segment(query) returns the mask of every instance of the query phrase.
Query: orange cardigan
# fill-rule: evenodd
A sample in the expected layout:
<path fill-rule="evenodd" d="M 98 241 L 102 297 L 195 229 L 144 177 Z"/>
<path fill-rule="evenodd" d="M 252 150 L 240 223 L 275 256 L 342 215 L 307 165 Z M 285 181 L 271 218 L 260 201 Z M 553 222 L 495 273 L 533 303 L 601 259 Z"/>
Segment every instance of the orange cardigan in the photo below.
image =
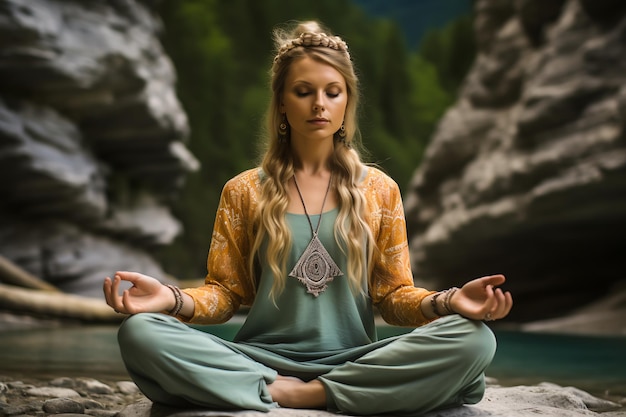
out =
<path fill-rule="evenodd" d="M 250 252 L 254 239 L 252 223 L 257 207 L 261 184 L 258 168 L 245 171 L 228 181 L 223 189 L 216 217 L 207 263 L 208 273 L 203 286 L 183 290 L 194 299 L 195 314 L 187 322 L 201 324 L 217 324 L 228 321 L 241 305 L 251 305 L 256 294 L 253 280 L 249 273 L 248 266 Z M 419 326 L 430 321 L 423 314 L 420 306 L 422 299 L 433 292 L 414 286 L 409 259 L 409 252 L 404 211 L 400 191 L 394 180 L 376 168 L 368 167 L 366 175 L 361 185 L 367 200 L 370 227 L 378 248 L 372 260 L 374 264 L 369 282 L 369 296 L 385 321 L 390 324 L 404 326 Z"/>

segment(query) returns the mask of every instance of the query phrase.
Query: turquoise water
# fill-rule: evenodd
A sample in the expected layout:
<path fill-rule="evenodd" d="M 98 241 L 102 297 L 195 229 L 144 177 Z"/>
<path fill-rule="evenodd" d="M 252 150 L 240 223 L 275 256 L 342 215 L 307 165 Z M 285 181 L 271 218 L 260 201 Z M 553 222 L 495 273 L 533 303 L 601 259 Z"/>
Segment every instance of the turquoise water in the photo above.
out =
<path fill-rule="evenodd" d="M 498 343 L 498 351 L 486 374 L 512 385 L 523 381 L 530 383 L 545 381 L 553 382 L 563 385 L 572 385 L 599 394 L 626 396 L 626 337 L 591 337 L 568 335 L 526 333 L 507 331 L 496 332 Z"/>
<path fill-rule="evenodd" d="M 496 331 L 498 350 L 492 364 L 487 371 L 487 375 L 497 379 L 501 385 L 533 384 L 545 381 L 565 385 L 573 385 L 598 395 L 626 396 L 626 338 L 569 336 L 565 335 L 523 333 L 510 331 Z M 0 332 L 0 374 L 23 374 L 33 376 L 88 376 L 98 378 L 127 378 L 116 342 L 116 326 L 89 326 Z M 202 328 L 226 339 L 232 339 L 238 328 L 237 323 L 217 326 L 206 326 Z M 408 331 L 408 329 L 379 326 L 379 337 L 383 338 Z"/>

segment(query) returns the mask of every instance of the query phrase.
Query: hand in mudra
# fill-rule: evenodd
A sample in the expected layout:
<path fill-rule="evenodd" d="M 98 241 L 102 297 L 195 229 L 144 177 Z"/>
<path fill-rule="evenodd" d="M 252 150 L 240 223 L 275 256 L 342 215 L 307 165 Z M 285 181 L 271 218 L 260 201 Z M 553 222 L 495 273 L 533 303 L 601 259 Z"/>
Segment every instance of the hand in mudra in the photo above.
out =
<path fill-rule="evenodd" d="M 450 301 L 450 305 L 453 311 L 466 317 L 471 319 L 488 321 L 501 319 L 507 316 L 511 309 L 513 304 L 512 297 L 510 292 L 504 292 L 496 286 L 502 285 L 505 281 L 504 275 L 493 275 L 476 279 L 468 282 L 453 295 Z"/>
<path fill-rule="evenodd" d="M 103 290 L 107 304 L 113 308 L 117 313 L 131 314 L 135 314 L 143 312 L 160 312 L 166 310 L 170 307 L 172 295 L 171 290 L 165 286 L 155 278 L 135 272 L 117 272 L 112 280 L 107 276 L 104 281 Z M 130 282 L 133 286 L 119 294 L 119 285 L 122 280 Z"/>

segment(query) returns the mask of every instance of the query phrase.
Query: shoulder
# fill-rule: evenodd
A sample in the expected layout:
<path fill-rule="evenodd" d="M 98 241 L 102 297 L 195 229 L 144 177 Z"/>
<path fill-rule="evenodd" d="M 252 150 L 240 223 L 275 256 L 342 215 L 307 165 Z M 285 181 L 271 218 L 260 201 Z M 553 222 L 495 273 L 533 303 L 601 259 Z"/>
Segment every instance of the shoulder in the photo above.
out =
<path fill-rule="evenodd" d="M 403 219 L 404 213 L 401 194 L 398 186 L 395 180 L 378 168 L 370 166 L 368 166 L 366 175 L 361 184 L 361 188 L 367 202 L 368 216 L 370 227 L 376 241 L 380 243 L 379 239 L 389 239 L 390 224 L 394 223 L 398 219 Z M 386 229 L 387 233 L 383 233 Z"/>
<path fill-rule="evenodd" d="M 224 191 L 239 190 L 257 190 L 260 186 L 260 176 L 261 172 L 260 168 L 253 168 L 242 172 L 238 174 L 226 182 L 224 186 Z"/>
<path fill-rule="evenodd" d="M 229 180 L 225 184 L 222 191 L 222 199 L 226 202 L 233 204 L 251 207 L 256 203 L 261 181 L 260 178 L 260 168 L 254 168 L 242 172 Z"/>
<path fill-rule="evenodd" d="M 400 192 L 398 184 L 387 174 L 378 168 L 372 166 L 368 166 L 365 168 L 367 171 L 362 183 L 363 190 L 369 200 L 375 199 L 379 204 L 383 204 L 391 199 L 395 199 L 400 198 Z"/>

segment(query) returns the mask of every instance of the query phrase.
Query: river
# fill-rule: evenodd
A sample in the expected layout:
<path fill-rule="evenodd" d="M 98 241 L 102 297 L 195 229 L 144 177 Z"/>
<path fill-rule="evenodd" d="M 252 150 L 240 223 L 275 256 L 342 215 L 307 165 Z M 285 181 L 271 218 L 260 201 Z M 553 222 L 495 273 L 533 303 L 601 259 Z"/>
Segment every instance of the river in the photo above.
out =
<path fill-rule="evenodd" d="M 495 331 L 499 347 L 495 357 L 486 373 L 503 385 L 530 385 L 542 382 L 551 382 L 565 386 L 573 385 L 601 397 L 626 397 L 626 337 L 596 337 L 503 331 Z M 127 378 L 116 341 L 116 326 L 76 326 L 45 329 L 0 331 L 0 374 L 36 376 L 87 376 L 97 378 Z M 228 339 L 233 337 L 238 328 L 238 323 L 216 326 L 208 326 L 203 329 Z M 408 330 L 384 326 L 379 328 L 379 337 L 386 337 Z"/>

